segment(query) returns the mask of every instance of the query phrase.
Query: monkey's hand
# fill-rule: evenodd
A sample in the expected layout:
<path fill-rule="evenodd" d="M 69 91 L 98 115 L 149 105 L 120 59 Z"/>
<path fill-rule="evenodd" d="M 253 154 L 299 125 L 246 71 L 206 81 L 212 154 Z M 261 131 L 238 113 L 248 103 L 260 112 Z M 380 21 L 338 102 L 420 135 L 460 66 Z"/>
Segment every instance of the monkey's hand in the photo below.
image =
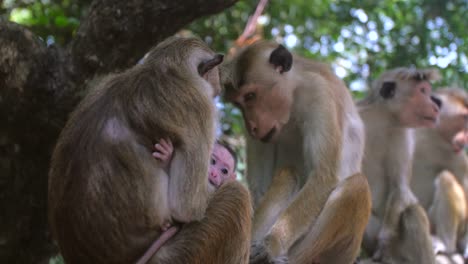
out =
<path fill-rule="evenodd" d="M 251 247 L 251 252 L 250 257 L 249 264 L 287 264 L 288 260 L 287 256 L 280 256 L 275 258 L 271 257 L 271 254 L 269 254 L 266 247 L 264 243 L 260 242 L 254 242 Z"/>
<path fill-rule="evenodd" d="M 170 139 L 161 139 L 159 143 L 155 144 L 154 147 L 155 151 L 151 154 L 162 163 L 162 167 L 166 170 L 169 166 L 170 162 L 171 162 L 174 149 L 172 143 Z"/>
<path fill-rule="evenodd" d="M 391 232 L 387 230 L 381 229 L 378 236 L 378 243 L 377 248 L 375 252 L 371 258 L 375 261 L 382 261 L 392 238 L 393 236 Z"/>

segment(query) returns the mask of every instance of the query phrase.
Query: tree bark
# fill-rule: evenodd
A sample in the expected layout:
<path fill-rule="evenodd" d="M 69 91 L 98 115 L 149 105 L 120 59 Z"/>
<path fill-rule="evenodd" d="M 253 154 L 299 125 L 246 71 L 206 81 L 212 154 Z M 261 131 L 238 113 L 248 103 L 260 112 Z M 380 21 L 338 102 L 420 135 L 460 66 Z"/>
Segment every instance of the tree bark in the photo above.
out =
<path fill-rule="evenodd" d="M 150 48 L 197 18 L 219 12 L 233 5 L 238 0 L 159 0 L 96 0 L 91 3 L 87 16 L 83 18 L 75 37 L 67 47 L 48 46 L 28 30 L 16 24 L 0 20 L 0 217 L 0 263 L 48 263 L 49 257 L 57 252 L 49 234 L 47 226 L 47 175 L 50 158 L 56 140 L 69 114 L 83 94 L 87 83 L 95 76 L 121 70 L 135 64 Z"/>

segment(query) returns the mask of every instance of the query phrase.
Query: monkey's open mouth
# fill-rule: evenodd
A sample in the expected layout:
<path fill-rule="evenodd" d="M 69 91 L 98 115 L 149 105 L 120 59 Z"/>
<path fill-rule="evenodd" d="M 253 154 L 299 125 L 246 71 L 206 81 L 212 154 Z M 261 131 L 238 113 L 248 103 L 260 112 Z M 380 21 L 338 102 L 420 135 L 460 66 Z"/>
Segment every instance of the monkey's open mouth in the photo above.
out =
<path fill-rule="evenodd" d="M 212 179 L 209 179 L 209 183 L 215 187 L 218 188 L 220 184 L 215 183 Z"/>
<path fill-rule="evenodd" d="M 260 139 L 261 141 L 267 143 L 265 142 L 269 142 L 276 132 L 276 128 L 274 126 L 265 136 Z"/>

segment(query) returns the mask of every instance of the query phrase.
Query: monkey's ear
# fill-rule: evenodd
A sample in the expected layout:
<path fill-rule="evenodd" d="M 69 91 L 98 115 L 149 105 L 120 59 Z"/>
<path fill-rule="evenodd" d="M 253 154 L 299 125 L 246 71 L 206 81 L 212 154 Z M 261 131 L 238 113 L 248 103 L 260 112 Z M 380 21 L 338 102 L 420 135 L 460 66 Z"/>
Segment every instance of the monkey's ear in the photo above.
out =
<path fill-rule="evenodd" d="M 380 94 L 384 99 L 388 99 L 394 97 L 396 89 L 396 83 L 394 82 L 384 82 L 380 90 Z"/>
<path fill-rule="evenodd" d="M 221 54 L 217 54 L 211 59 L 203 61 L 198 65 L 198 74 L 199 72 L 200 76 L 203 76 L 209 71 L 218 65 L 222 63 L 223 59 L 224 56 Z"/>
<path fill-rule="evenodd" d="M 281 73 L 289 71 L 291 69 L 293 60 L 292 54 L 284 47 L 284 46 L 280 45 L 270 54 L 269 62 L 274 65 L 275 69 L 276 70 L 277 70 Z"/>

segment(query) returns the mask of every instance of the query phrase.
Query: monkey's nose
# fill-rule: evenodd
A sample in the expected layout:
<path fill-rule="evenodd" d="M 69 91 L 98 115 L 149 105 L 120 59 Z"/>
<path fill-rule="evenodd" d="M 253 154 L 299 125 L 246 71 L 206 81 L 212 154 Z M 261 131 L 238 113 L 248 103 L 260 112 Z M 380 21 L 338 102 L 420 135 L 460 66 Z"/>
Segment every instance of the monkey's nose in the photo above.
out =
<path fill-rule="evenodd" d="M 437 108 L 437 112 L 439 111 L 442 106 L 442 101 L 438 98 L 434 96 L 431 96 L 431 100 L 436 104 L 438 109 Z"/>
<path fill-rule="evenodd" d="M 219 176 L 218 175 L 216 172 L 212 171 L 211 170 L 210 175 L 213 179 L 215 179 Z"/>

